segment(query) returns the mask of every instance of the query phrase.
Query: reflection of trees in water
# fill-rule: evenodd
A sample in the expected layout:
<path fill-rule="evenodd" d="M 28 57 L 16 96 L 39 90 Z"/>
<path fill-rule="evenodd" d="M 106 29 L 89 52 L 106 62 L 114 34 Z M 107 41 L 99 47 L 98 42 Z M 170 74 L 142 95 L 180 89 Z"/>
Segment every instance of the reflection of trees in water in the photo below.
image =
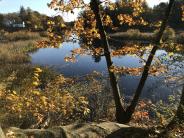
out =
<path fill-rule="evenodd" d="M 97 63 L 101 61 L 101 55 L 92 55 L 92 59 L 95 60 L 93 61 Z"/>

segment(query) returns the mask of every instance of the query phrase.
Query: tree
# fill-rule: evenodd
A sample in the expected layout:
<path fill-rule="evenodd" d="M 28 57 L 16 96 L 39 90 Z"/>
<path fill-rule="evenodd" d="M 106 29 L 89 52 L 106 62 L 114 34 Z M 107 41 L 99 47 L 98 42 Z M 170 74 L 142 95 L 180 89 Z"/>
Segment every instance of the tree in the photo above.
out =
<path fill-rule="evenodd" d="M 0 28 L 3 27 L 3 21 L 4 17 L 1 13 L 0 15 Z"/>
<path fill-rule="evenodd" d="M 104 26 L 112 25 L 111 22 L 111 18 L 110 18 L 102 12 L 103 6 L 101 1 L 97 0 L 91 0 L 89 5 L 83 2 L 85 1 L 70 1 L 67 3 L 63 3 L 62 1 L 58 1 L 52 0 L 49 6 L 56 10 L 60 10 L 64 12 L 72 12 L 76 8 L 85 8 L 89 11 L 87 17 L 90 18 L 88 22 L 89 22 L 88 28 L 84 29 L 85 21 L 81 16 L 74 24 L 74 30 L 73 28 L 69 34 L 67 30 L 67 35 L 74 33 L 78 35 L 83 35 L 87 36 L 87 40 L 89 41 L 89 45 L 93 43 L 90 42 L 95 39 L 100 39 L 101 41 L 103 54 L 105 57 L 111 85 L 115 103 L 116 109 L 116 118 L 117 122 L 122 123 L 128 123 L 131 119 L 133 113 L 137 104 L 148 75 L 151 70 L 151 64 L 154 56 L 160 44 L 161 39 L 164 31 L 167 25 L 168 19 L 172 9 L 175 0 L 170 0 L 167 8 L 165 14 L 162 24 L 158 33 L 158 35 L 155 39 L 155 44 L 149 56 L 143 71 L 142 76 L 130 106 L 126 110 L 121 97 L 117 79 L 114 71 L 111 52 L 109 44 L 107 35 Z M 126 2 L 122 1 L 118 4 L 132 8 L 132 12 L 129 14 L 122 14 L 118 15 L 119 21 L 123 24 L 134 25 L 142 23 L 144 24 L 143 18 L 138 18 L 143 11 L 141 7 L 142 7 L 142 1 L 130 1 Z M 109 7 L 110 9 L 114 9 L 116 5 L 106 0 L 105 6 Z M 50 38 L 56 41 L 56 34 L 54 36 L 52 31 L 50 31 Z M 126 68 L 122 71 L 134 71 L 136 70 Z M 62 38 L 63 37 L 67 36 L 62 34 Z M 143 69 L 137 69 L 136 71 L 142 70 Z"/>
<path fill-rule="evenodd" d="M 21 5 L 19 13 L 19 17 L 20 17 L 22 21 L 26 21 L 27 13 L 26 9 L 22 6 Z"/>
<path fill-rule="evenodd" d="M 26 23 L 28 27 L 29 28 L 35 30 L 43 28 L 42 25 L 41 15 L 37 12 L 35 11 L 30 10 L 32 9 L 27 9 L 27 18 Z"/>

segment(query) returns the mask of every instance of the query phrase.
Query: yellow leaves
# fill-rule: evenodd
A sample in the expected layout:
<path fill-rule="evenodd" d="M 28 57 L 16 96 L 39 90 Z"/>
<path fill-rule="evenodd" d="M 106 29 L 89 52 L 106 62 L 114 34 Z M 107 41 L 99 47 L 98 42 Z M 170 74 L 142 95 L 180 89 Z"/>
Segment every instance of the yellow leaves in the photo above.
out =
<path fill-rule="evenodd" d="M 127 74 L 134 75 L 135 76 L 140 75 L 141 71 L 142 73 L 143 68 L 139 67 L 135 68 L 123 67 L 111 66 L 110 71 L 118 74 Z"/>
<path fill-rule="evenodd" d="M 159 21 L 157 22 L 152 24 L 151 26 L 153 26 L 159 28 L 160 28 L 160 27 L 162 23 L 163 22 Z"/>
<path fill-rule="evenodd" d="M 72 11 L 76 8 L 82 8 L 86 5 L 85 4 L 83 0 L 72 0 L 64 1 L 56 0 L 52 0 L 48 5 L 51 9 L 63 11 L 61 12 L 74 12 Z"/>
<path fill-rule="evenodd" d="M 108 7 L 110 10 L 115 10 L 116 6 L 114 3 L 110 3 L 109 2 Z"/>
<path fill-rule="evenodd" d="M 104 49 L 102 48 L 95 48 L 93 54 L 97 56 L 100 55 L 102 55 L 104 53 Z"/>
<path fill-rule="evenodd" d="M 40 91 L 36 90 L 33 90 L 32 93 L 36 95 L 40 95 Z"/>
<path fill-rule="evenodd" d="M 170 57 L 171 57 L 175 54 L 173 52 L 169 52 L 168 55 Z"/>
<path fill-rule="evenodd" d="M 50 25 L 54 25 L 55 23 L 55 22 L 50 20 L 46 22 L 48 23 L 46 24 Z"/>
<path fill-rule="evenodd" d="M 61 23 L 61 28 L 65 28 L 67 26 L 63 23 Z"/>
<path fill-rule="evenodd" d="M 84 110 L 84 114 L 85 116 L 89 114 L 90 113 L 90 109 L 86 108 Z"/>
<path fill-rule="evenodd" d="M 112 51 L 111 54 L 113 56 L 118 56 L 130 54 L 135 54 L 139 52 L 140 51 L 140 47 L 136 45 L 132 46 L 129 46 L 123 47 L 117 50 Z"/>
<path fill-rule="evenodd" d="M 112 26 L 112 21 L 109 15 L 104 15 L 103 18 L 103 22 L 105 26 Z"/>
<path fill-rule="evenodd" d="M 117 74 L 126 74 L 130 75 L 137 76 L 141 74 L 144 68 L 145 67 L 137 67 L 133 68 L 127 67 L 123 67 L 111 66 L 109 70 L 112 72 L 113 72 Z M 151 66 L 149 72 L 150 75 L 157 76 L 161 74 L 166 72 L 167 70 L 167 68 L 165 66 L 161 65 L 159 66 Z"/>
<path fill-rule="evenodd" d="M 182 21 L 184 21 L 184 4 L 181 8 L 182 12 Z"/>
<path fill-rule="evenodd" d="M 86 54 L 86 49 L 81 48 L 77 48 L 72 50 L 72 54 L 76 54 L 74 55 L 78 54 L 82 55 Z"/>
<path fill-rule="evenodd" d="M 44 96 L 41 96 L 40 99 L 42 103 L 46 106 L 47 104 L 47 100 L 48 98 Z"/>
<path fill-rule="evenodd" d="M 131 15 L 125 14 L 121 14 L 117 16 L 117 17 L 120 22 L 120 24 L 128 24 L 130 26 L 135 24 L 134 20 L 133 22 L 133 17 Z"/>
<path fill-rule="evenodd" d="M 32 82 L 33 86 L 38 86 L 40 84 L 37 82 L 33 82 L 33 84 Z"/>
<path fill-rule="evenodd" d="M 35 87 L 39 86 L 40 84 L 39 76 L 41 72 L 42 74 L 43 70 L 40 68 L 38 67 L 34 69 L 34 73 L 32 85 Z"/>
<path fill-rule="evenodd" d="M 164 126 L 164 125 L 166 122 L 166 121 L 163 115 L 158 112 L 156 112 L 156 114 L 159 119 L 161 125 Z"/>
<path fill-rule="evenodd" d="M 69 57 L 66 57 L 64 58 L 65 62 L 70 62 L 75 63 L 76 62 L 76 58 L 73 56 Z"/>
<path fill-rule="evenodd" d="M 42 69 L 40 68 L 35 68 L 35 71 L 33 72 L 37 73 L 41 73 L 42 71 Z"/>
<path fill-rule="evenodd" d="M 17 94 L 16 91 L 12 91 L 12 92 L 15 96 Z"/>
<path fill-rule="evenodd" d="M 162 65 L 158 66 L 152 66 L 149 71 L 150 74 L 154 76 L 158 76 L 159 75 L 167 72 L 167 70 L 166 66 Z"/>

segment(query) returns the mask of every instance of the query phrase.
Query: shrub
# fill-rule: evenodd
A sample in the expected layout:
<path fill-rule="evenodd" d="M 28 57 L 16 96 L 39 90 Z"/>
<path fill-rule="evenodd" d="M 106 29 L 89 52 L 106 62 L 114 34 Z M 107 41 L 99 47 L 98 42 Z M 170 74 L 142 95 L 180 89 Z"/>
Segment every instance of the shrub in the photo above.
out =
<path fill-rule="evenodd" d="M 177 37 L 176 39 L 177 43 L 179 43 L 184 44 L 184 33 L 180 33 Z"/>
<path fill-rule="evenodd" d="M 71 93 L 65 90 L 61 90 L 60 87 L 62 87 L 68 83 L 71 83 L 71 79 L 64 78 L 62 75 L 58 75 L 55 79 L 48 83 L 46 88 L 44 90 L 39 88 L 41 84 L 40 75 L 44 72 L 39 68 L 35 68 L 33 73 L 32 76 L 32 83 L 26 88 L 25 89 L 27 90 L 19 91 L 5 91 L 5 90 L 1 92 L 1 101 L 4 101 L 4 104 L 0 106 L 7 110 L 5 111 L 10 114 L 14 114 L 14 119 L 19 120 L 17 123 L 20 127 L 24 128 L 33 127 L 45 127 L 45 122 L 50 123 L 47 125 L 59 123 L 67 124 L 74 120 L 81 119 L 83 115 L 84 116 L 89 113 L 89 109 L 87 108 L 88 104 L 88 103 L 85 97 L 81 96 L 75 96 Z"/>

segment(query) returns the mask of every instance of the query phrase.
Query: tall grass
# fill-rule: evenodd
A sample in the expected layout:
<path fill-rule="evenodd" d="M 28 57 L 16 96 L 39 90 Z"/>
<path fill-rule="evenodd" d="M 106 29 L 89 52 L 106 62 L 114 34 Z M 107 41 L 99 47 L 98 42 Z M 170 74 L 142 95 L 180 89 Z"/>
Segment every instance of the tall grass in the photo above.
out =
<path fill-rule="evenodd" d="M 1 36 L 1 40 L 8 41 L 14 41 L 25 40 L 29 40 L 40 39 L 41 38 L 40 34 L 36 32 L 22 31 L 14 32 L 10 32 L 0 31 Z"/>
<path fill-rule="evenodd" d="M 111 39 L 112 38 L 128 41 L 152 41 L 154 38 L 153 33 L 145 33 L 138 31 L 140 30 L 134 29 L 130 29 L 128 30 L 126 31 L 128 32 L 118 32 L 110 35 Z"/>
<path fill-rule="evenodd" d="M 0 65 L 5 64 L 18 64 L 25 63 L 29 61 L 29 55 L 28 57 L 27 53 L 36 49 L 35 44 L 36 43 L 32 40 L 28 40 L 24 41 L 9 42 L 5 43 L 0 43 Z"/>

